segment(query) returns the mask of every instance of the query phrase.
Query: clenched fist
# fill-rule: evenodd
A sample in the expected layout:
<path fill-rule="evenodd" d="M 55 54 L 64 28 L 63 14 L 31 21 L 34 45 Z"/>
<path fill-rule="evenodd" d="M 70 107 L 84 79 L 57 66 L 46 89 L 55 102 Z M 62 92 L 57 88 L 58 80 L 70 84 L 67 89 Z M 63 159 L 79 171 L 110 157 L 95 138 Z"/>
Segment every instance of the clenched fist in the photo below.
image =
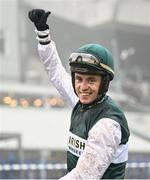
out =
<path fill-rule="evenodd" d="M 30 11 L 29 11 L 28 15 L 29 19 L 33 22 L 36 27 L 38 31 L 43 31 L 50 28 L 49 27 L 47 24 L 47 20 L 48 16 L 52 13 L 49 11 L 46 12 L 45 10 L 41 9 L 34 9 Z"/>

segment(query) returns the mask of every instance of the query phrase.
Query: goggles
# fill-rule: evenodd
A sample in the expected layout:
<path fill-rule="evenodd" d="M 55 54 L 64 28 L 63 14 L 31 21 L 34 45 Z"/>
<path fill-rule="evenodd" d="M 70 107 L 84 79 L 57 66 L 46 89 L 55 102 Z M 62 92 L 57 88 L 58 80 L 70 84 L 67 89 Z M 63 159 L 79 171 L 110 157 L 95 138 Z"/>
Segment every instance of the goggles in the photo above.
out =
<path fill-rule="evenodd" d="M 108 66 L 102 63 L 100 63 L 96 57 L 90 54 L 80 53 L 72 53 L 69 59 L 70 63 L 85 63 L 94 65 L 99 66 L 99 67 L 104 69 L 112 73 L 113 75 L 114 73 L 114 71 Z"/>

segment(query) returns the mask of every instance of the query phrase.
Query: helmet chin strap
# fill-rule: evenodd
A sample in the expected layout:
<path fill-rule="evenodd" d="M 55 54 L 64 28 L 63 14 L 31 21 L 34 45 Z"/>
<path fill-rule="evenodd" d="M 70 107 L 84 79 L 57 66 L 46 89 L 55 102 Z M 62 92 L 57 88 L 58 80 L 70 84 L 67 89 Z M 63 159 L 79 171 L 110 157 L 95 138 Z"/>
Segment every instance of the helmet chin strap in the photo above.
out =
<path fill-rule="evenodd" d="M 102 76 L 102 80 L 99 88 L 99 95 L 100 95 L 104 96 L 108 90 L 110 80 L 109 75 L 104 75 L 106 76 Z"/>
<path fill-rule="evenodd" d="M 72 81 L 72 85 L 75 93 L 77 95 L 76 91 L 75 90 L 75 73 L 73 72 L 71 72 Z"/>
<path fill-rule="evenodd" d="M 97 102 L 101 101 L 104 97 L 107 91 L 108 91 L 109 83 L 110 81 L 109 76 L 105 75 L 107 76 L 103 76 L 102 79 L 99 89 L 99 94 L 97 98 L 95 99 L 93 103 L 96 102 Z"/>

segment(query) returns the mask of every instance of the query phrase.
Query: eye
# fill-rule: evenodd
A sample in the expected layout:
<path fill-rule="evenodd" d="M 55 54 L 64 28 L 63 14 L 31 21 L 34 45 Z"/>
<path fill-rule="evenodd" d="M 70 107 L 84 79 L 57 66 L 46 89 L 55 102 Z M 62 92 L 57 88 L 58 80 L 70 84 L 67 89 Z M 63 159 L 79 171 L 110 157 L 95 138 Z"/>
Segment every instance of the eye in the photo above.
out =
<path fill-rule="evenodd" d="M 96 82 L 96 80 L 94 79 L 89 79 L 88 82 L 91 83 L 91 84 Z"/>
<path fill-rule="evenodd" d="M 75 76 L 75 80 L 78 82 L 81 82 L 82 80 L 82 78 L 78 76 Z"/>

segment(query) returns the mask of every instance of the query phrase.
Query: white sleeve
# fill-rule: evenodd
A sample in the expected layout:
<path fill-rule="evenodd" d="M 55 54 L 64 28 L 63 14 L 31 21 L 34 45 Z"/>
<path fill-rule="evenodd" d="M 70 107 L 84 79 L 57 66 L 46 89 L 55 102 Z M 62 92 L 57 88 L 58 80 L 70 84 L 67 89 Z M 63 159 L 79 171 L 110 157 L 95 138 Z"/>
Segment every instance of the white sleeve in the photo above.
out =
<path fill-rule="evenodd" d="M 39 42 L 38 46 L 38 50 L 41 60 L 48 75 L 48 77 L 49 81 L 53 84 L 60 94 L 64 99 L 67 103 L 73 107 L 77 103 L 78 99 L 78 98 L 74 92 L 72 85 L 71 78 L 70 74 L 66 72 L 66 71 L 61 62 L 56 49 L 55 43 L 52 40 L 51 43 L 46 45 L 41 45 Z"/>
<path fill-rule="evenodd" d="M 81 179 L 100 179 L 112 161 L 113 161 L 114 155 L 119 147 L 119 145 L 121 141 L 121 128 L 119 124 L 113 120 L 112 119 L 104 118 L 97 122 L 92 128 L 89 132 L 89 134 L 83 154 L 81 155 L 75 168 L 70 172 L 66 175 L 64 177 L 60 178 L 61 180 L 74 179 L 74 180 Z"/>

